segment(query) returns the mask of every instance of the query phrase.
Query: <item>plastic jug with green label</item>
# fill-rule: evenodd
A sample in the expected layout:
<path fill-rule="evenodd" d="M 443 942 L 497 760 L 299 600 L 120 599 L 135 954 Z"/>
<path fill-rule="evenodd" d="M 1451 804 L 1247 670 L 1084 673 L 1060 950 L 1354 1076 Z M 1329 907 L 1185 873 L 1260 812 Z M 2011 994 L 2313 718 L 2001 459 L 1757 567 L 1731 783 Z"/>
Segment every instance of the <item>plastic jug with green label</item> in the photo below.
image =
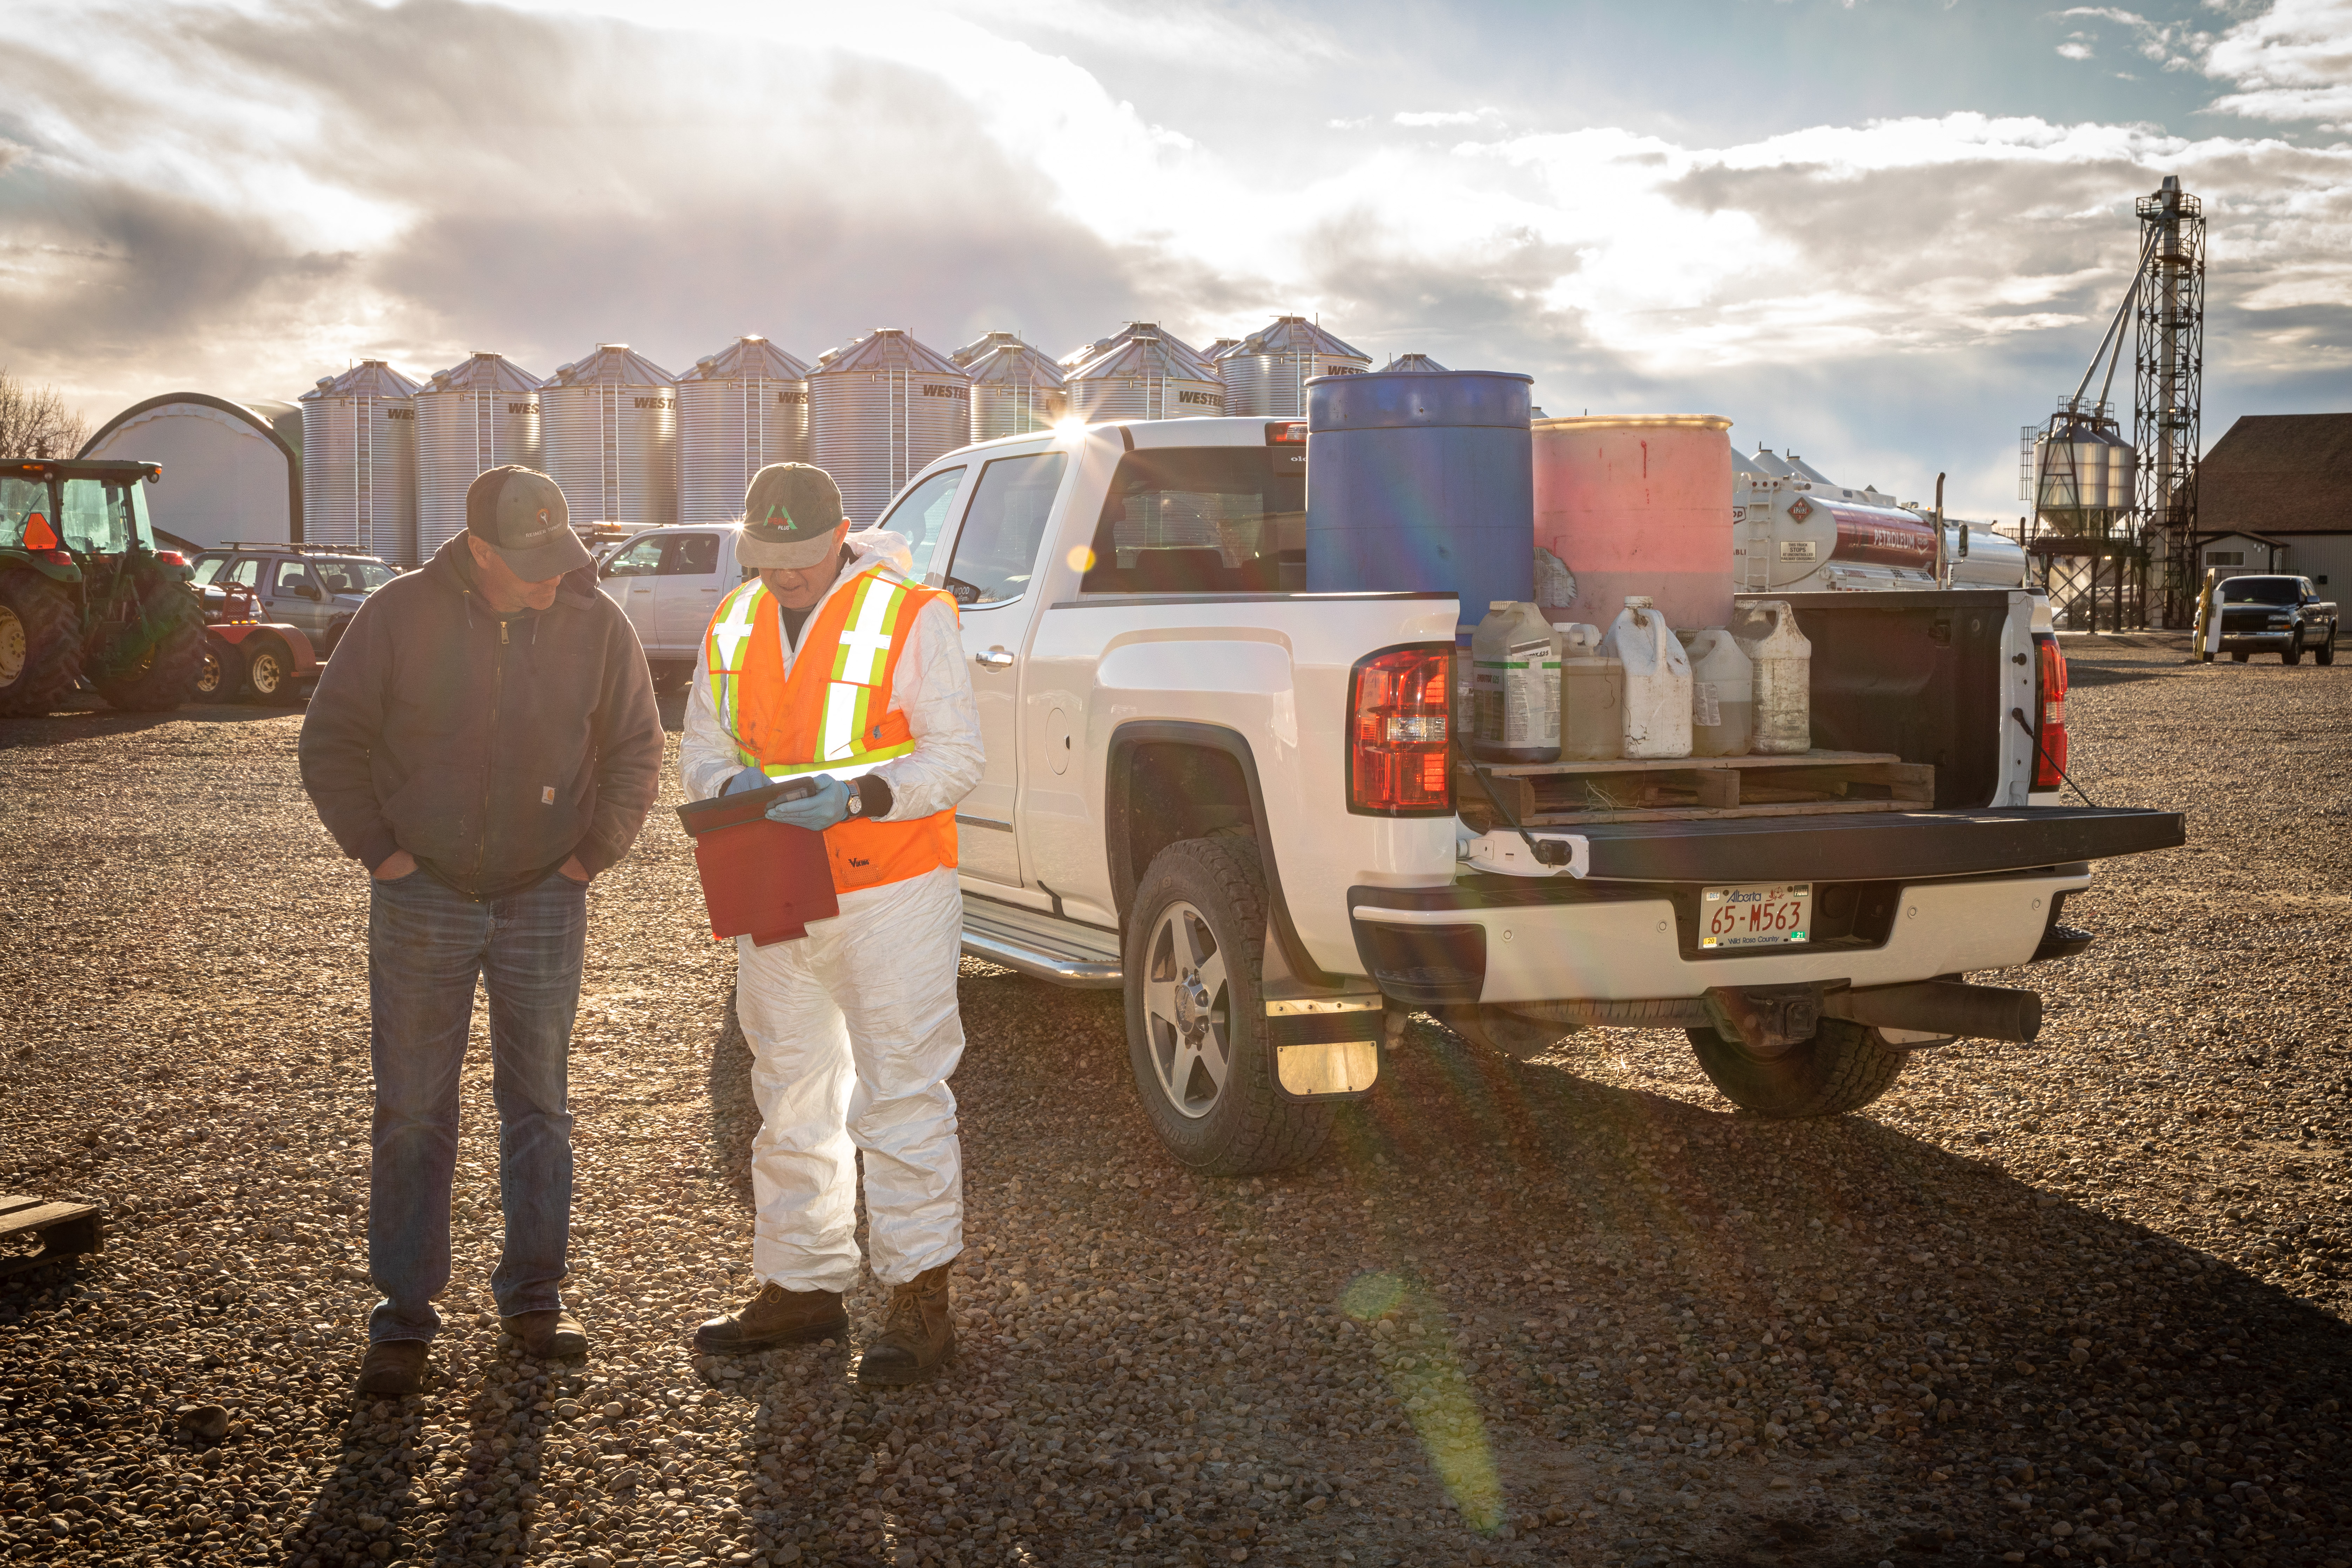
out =
<path fill-rule="evenodd" d="M 1495 601 L 1473 634 L 1472 753 L 1476 760 L 1497 763 L 1549 763 L 1559 757 L 1560 646 L 1559 637 L 1534 603 Z"/>

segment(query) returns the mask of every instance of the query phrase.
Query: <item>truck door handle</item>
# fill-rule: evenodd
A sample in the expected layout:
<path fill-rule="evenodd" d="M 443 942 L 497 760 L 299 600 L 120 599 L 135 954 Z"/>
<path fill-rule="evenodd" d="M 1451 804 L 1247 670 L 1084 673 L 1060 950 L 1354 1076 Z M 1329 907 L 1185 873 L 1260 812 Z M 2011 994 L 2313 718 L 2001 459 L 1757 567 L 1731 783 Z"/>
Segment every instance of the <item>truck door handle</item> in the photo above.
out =
<path fill-rule="evenodd" d="M 976 662 L 984 668 L 1000 669 L 1010 668 L 1014 661 L 1014 656 L 1000 647 L 994 647 L 987 650 L 977 653 L 973 656 Z"/>

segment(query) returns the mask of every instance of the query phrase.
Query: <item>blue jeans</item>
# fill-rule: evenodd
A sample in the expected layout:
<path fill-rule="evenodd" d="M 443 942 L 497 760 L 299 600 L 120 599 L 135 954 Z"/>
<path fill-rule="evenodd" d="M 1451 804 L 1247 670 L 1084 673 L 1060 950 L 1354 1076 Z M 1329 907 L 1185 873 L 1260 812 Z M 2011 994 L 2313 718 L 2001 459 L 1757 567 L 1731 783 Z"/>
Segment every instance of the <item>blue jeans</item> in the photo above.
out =
<path fill-rule="evenodd" d="M 373 881 L 369 941 L 374 1103 L 369 1237 L 371 1276 L 384 1297 L 370 1317 L 370 1342 L 431 1339 L 442 1322 L 431 1301 L 447 1287 L 451 1272 L 450 1211 L 459 1121 L 459 1085 L 478 979 L 488 994 L 494 1100 L 499 1118 L 499 1173 L 506 1239 L 490 1285 L 501 1316 L 557 1308 L 564 1275 L 573 1170 L 567 1089 L 568 1047 L 581 985 L 586 918 L 585 887 L 556 872 L 525 891 L 478 904 L 420 871 L 392 881 Z"/>

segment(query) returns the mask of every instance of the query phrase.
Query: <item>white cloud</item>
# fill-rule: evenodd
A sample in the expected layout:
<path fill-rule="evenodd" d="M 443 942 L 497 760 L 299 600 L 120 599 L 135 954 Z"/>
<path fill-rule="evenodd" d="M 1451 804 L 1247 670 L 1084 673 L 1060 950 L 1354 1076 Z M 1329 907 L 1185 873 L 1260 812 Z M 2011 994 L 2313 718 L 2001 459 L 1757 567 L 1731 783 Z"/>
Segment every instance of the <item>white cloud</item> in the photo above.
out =
<path fill-rule="evenodd" d="M 1448 111 L 1401 111 L 1393 115 L 1392 122 L 1401 126 L 1420 128 L 1433 127 L 1465 126 L 1498 121 L 1499 111 L 1490 107 L 1474 110 Z"/>
<path fill-rule="evenodd" d="M 2352 0 L 2278 0 L 2267 12 L 2228 28 L 2208 51 L 2203 67 L 2209 75 L 2230 82 L 2239 89 L 2216 100 L 2211 108 L 2250 118 L 2276 121 L 2334 119 L 2352 114 Z"/>
<path fill-rule="evenodd" d="M 2080 41 L 2081 35 L 2055 46 L 2055 52 L 2063 58 L 2077 61 L 2087 60 L 2093 58 L 2095 50 L 2088 43 Z"/>

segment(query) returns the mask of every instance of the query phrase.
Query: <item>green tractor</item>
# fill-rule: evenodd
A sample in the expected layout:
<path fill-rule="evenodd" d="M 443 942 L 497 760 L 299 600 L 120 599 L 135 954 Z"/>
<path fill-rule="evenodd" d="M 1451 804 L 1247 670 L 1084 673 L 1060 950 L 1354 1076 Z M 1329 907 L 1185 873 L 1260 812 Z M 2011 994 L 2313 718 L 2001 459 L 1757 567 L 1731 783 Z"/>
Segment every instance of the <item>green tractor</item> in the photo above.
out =
<path fill-rule="evenodd" d="M 0 458 L 0 714 L 47 713 L 87 681 L 119 710 L 160 710 L 176 708 L 195 696 L 208 665 L 203 617 L 182 556 L 157 550 L 143 499 L 144 485 L 160 479 L 161 468 L 152 462 Z"/>

